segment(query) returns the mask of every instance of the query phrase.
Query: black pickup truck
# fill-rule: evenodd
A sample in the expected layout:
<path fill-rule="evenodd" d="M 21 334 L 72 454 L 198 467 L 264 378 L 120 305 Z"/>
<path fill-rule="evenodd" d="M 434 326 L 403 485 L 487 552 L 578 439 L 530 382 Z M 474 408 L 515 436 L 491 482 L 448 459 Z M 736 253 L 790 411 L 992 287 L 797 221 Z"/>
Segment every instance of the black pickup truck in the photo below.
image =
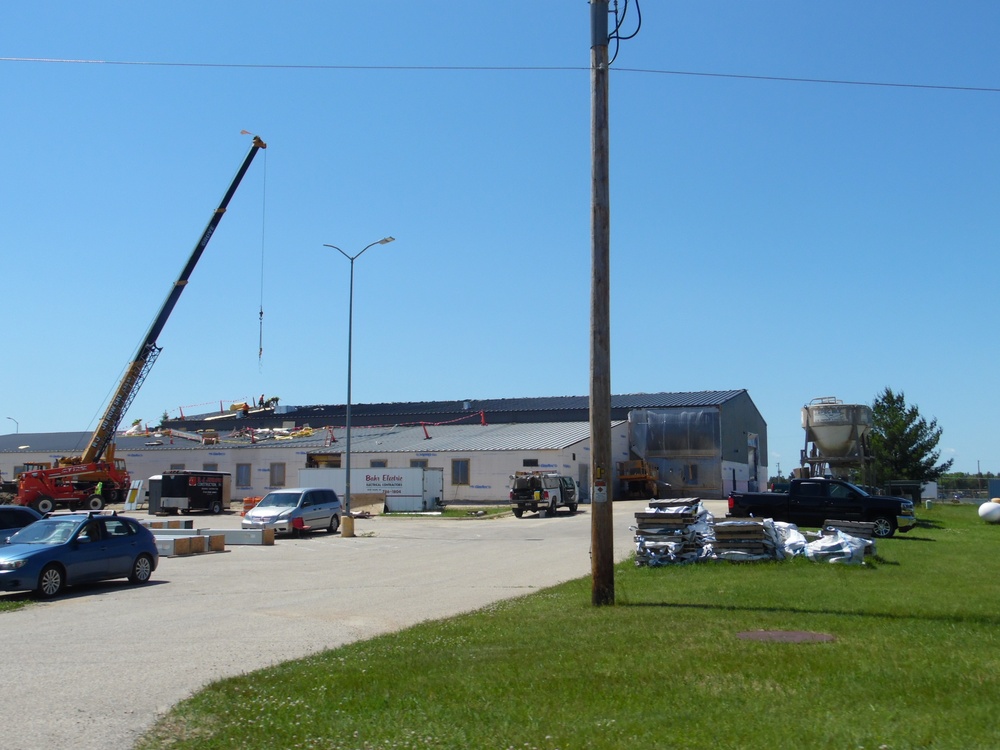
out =
<path fill-rule="evenodd" d="M 870 495 L 863 490 L 847 481 L 821 478 L 792 479 L 788 492 L 743 493 L 733 492 L 728 497 L 729 518 L 770 518 L 812 528 L 818 528 L 829 520 L 874 522 L 874 535 L 881 538 L 891 537 L 896 531 L 906 532 L 916 524 L 913 502 L 903 498 Z"/>

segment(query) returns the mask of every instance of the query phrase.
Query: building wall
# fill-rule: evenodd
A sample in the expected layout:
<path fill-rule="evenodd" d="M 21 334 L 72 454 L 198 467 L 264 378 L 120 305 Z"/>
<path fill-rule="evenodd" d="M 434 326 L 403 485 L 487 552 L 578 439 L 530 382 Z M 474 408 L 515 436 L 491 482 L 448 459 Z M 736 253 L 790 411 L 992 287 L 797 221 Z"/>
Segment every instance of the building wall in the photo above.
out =
<path fill-rule="evenodd" d="M 747 487 L 764 486 L 767 478 L 767 450 L 766 425 L 746 392 L 717 406 L 681 407 L 634 410 L 629 414 L 631 448 L 635 454 L 656 466 L 661 480 L 671 485 L 671 494 L 676 497 L 724 498 L 735 485 L 745 491 Z M 756 443 L 756 457 L 750 446 L 752 436 Z"/>
<path fill-rule="evenodd" d="M 765 468 L 768 464 L 767 443 L 767 428 L 766 423 L 747 393 L 745 392 L 721 405 L 722 445 L 724 460 L 748 463 L 748 432 L 758 435 L 758 465 Z"/>
<path fill-rule="evenodd" d="M 441 468 L 444 473 L 444 501 L 500 502 L 507 499 L 510 473 L 528 468 L 557 472 L 574 477 L 580 483 L 581 499 L 589 499 L 590 440 L 587 439 L 564 449 L 377 453 L 371 452 L 352 452 L 352 468 L 370 467 L 373 461 L 385 461 L 387 468 L 411 466 L 413 460 L 426 461 L 429 468 Z M 261 496 L 278 486 L 295 486 L 299 469 L 306 467 L 306 456 L 317 448 L 274 442 L 263 445 L 237 446 L 226 444 L 207 446 L 159 446 L 145 450 L 119 450 L 117 457 L 124 458 L 134 480 L 145 480 L 170 469 L 203 470 L 207 468 L 232 473 L 232 496 L 235 501 L 250 496 Z M 0 455 L 0 465 L 5 477 L 13 476 L 14 467 L 27 461 L 51 461 L 59 456 L 36 452 Z M 627 425 L 623 423 L 612 428 L 613 462 L 628 460 L 629 453 Z M 454 464 L 456 460 L 468 461 L 468 483 L 457 484 L 452 481 Z M 272 464 L 283 469 L 285 484 L 275 484 L 272 480 Z M 249 466 L 249 482 L 241 482 L 240 464 Z M 536 462 L 536 466 L 526 466 L 525 461 Z"/>

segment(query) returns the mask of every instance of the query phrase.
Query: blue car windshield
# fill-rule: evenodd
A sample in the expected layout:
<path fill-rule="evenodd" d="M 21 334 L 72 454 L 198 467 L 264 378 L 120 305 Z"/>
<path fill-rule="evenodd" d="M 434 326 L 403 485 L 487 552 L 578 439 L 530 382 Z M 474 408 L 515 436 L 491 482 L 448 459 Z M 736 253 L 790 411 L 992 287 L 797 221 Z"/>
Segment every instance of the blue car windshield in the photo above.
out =
<path fill-rule="evenodd" d="M 68 542 L 80 523 L 79 519 L 66 518 L 64 519 L 46 519 L 38 521 L 23 529 L 10 537 L 9 544 L 44 544 L 53 545 Z"/>
<path fill-rule="evenodd" d="M 271 493 L 264 497 L 256 507 L 296 507 L 300 497 L 300 493 L 288 492 L 283 493 Z"/>

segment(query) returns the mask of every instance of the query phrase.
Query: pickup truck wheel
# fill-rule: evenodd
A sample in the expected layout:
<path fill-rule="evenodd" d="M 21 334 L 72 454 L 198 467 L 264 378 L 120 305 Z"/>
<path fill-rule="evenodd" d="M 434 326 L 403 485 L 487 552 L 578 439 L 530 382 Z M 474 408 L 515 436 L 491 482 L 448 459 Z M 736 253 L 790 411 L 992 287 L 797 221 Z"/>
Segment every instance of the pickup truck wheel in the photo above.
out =
<path fill-rule="evenodd" d="M 557 509 L 557 507 L 553 499 L 548 507 L 547 512 L 548 517 L 555 517 Z"/>
<path fill-rule="evenodd" d="M 873 535 L 879 538 L 887 538 L 892 537 L 895 531 L 895 525 L 892 520 L 886 517 L 880 517 L 873 519 Z"/>
<path fill-rule="evenodd" d="M 517 518 L 522 518 L 524 513 L 523 508 L 517 507 L 513 509 L 513 515 Z"/>
<path fill-rule="evenodd" d="M 576 513 L 579 506 L 575 503 L 571 503 L 568 507 L 571 513 Z"/>

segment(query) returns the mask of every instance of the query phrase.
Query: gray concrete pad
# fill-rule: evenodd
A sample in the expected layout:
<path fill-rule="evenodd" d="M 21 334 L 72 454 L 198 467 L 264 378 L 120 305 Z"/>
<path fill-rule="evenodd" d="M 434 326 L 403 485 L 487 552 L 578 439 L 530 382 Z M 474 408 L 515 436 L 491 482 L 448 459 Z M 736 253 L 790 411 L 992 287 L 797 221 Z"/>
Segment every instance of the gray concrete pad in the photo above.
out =
<path fill-rule="evenodd" d="M 303 539 L 278 538 L 273 546 L 234 546 L 226 553 L 163 558 L 149 585 L 135 587 L 122 580 L 71 589 L 61 598 L 0 615 L 0 632 L 7 652 L 0 664 L 0 682 L 7 716 L 0 746 L 27 750 L 72 747 L 78 750 L 126 749 L 162 712 L 211 681 L 400 629 L 425 620 L 446 617 L 590 574 L 591 507 L 583 505 L 578 513 L 493 519 L 389 518 L 356 519 L 354 538 L 320 532 Z M 614 555 L 620 560 L 635 550 L 630 527 L 642 501 L 614 502 Z M 239 528 L 240 516 L 236 513 L 195 520 L 195 526 Z M 724 515 L 724 502 L 709 509 Z"/>

